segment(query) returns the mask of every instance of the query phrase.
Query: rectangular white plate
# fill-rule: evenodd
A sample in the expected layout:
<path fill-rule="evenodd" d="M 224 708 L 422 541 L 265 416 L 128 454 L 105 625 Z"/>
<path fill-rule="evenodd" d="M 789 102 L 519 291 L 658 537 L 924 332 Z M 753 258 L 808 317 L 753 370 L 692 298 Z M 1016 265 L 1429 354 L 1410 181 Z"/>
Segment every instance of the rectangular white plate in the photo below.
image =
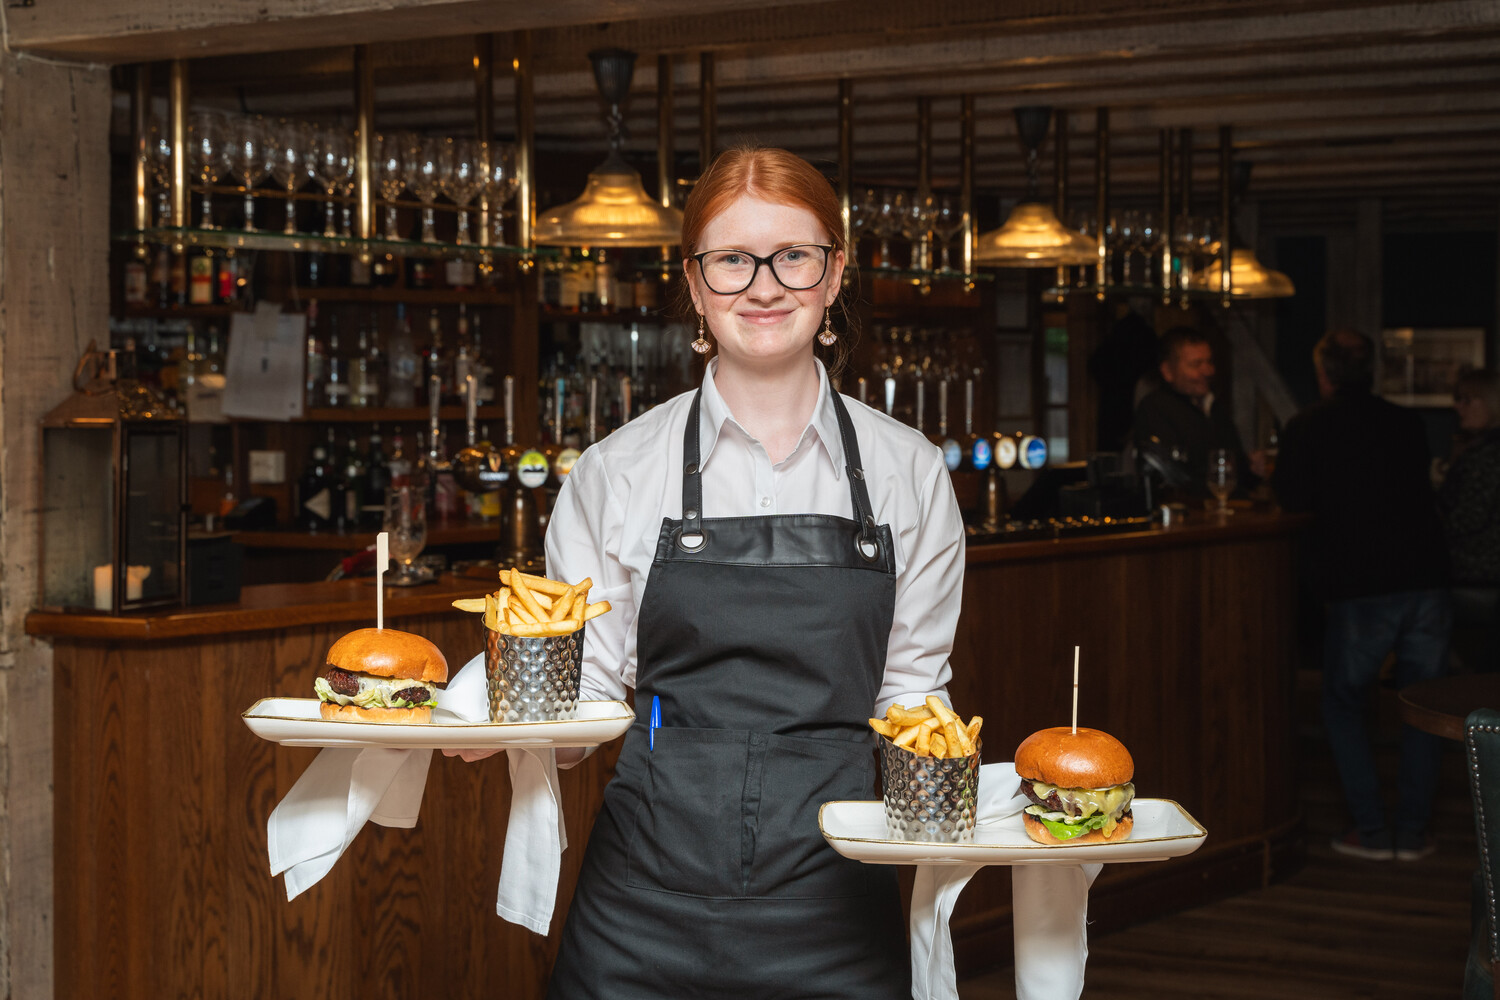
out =
<path fill-rule="evenodd" d="M 386 724 L 322 720 L 317 698 L 265 698 L 257 702 L 241 715 L 253 734 L 286 746 L 330 747 L 376 747 L 418 749 L 476 749 L 593 747 L 617 738 L 627 730 L 635 718 L 629 706 L 619 701 L 578 701 L 573 720 L 520 723 L 467 723 L 436 710 L 433 723 L 424 724 Z"/>
<path fill-rule="evenodd" d="M 1044 846 L 1027 837 L 1019 813 L 977 828 L 972 843 L 943 844 L 890 840 L 882 801 L 829 801 L 820 808 L 819 823 L 823 835 L 839 854 L 859 861 L 878 864 L 1007 865 L 1040 863 L 1127 862 L 1154 861 L 1189 854 L 1196 850 L 1206 837 L 1206 830 L 1176 802 L 1169 800 L 1136 798 L 1132 804 L 1134 823 L 1131 839 L 1115 843 L 1100 843 L 1071 846 Z"/>

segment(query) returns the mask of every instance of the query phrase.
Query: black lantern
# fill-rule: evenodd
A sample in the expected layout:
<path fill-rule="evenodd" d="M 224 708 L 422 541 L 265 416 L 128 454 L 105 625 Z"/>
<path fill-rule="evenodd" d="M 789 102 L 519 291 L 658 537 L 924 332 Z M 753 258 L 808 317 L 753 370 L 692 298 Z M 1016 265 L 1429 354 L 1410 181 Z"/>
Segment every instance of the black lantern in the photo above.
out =
<path fill-rule="evenodd" d="M 100 353 L 91 344 L 74 375 L 75 392 L 42 419 L 41 603 L 45 608 L 91 610 L 112 613 L 185 603 L 186 437 L 184 420 L 134 379 L 126 364 L 130 354 Z"/>

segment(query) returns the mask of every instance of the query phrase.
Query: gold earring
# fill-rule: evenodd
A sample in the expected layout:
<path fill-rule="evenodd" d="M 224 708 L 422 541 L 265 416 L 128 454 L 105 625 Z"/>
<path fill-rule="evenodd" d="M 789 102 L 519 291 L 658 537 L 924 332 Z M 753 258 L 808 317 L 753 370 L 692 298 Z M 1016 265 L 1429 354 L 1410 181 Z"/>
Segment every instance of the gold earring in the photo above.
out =
<path fill-rule="evenodd" d="M 693 350 L 700 355 L 705 354 L 710 350 L 711 346 L 710 342 L 705 337 L 705 321 L 703 315 L 699 315 L 699 325 L 696 339 L 692 341 L 690 345 Z"/>
<path fill-rule="evenodd" d="M 837 341 L 838 335 L 831 329 L 831 310 L 825 310 L 825 327 L 817 336 L 818 341 L 826 347 L 831 346 Z"/>

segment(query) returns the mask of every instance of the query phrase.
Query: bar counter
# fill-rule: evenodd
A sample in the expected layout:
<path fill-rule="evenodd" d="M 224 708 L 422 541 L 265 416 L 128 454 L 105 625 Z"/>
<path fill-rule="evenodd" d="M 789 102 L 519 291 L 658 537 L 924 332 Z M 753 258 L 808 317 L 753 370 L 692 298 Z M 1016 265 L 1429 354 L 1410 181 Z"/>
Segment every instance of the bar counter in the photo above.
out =
<path fill-rule="evenodd" d="M 510 794 L 503 755 L 473 765 L 435 755 L 418 826 L 408 831 L 368 825 L 329 876 L 291 904 L 268 874 L 265 822 L 316 751 L 260 742 L 237 717 L 258 698 L 308 695 L 329 644 L 346 631 L 372 621 L 373 589 L 367 582 L 247 587 L 239 604 L 119 616 L 33 612 L 26 630 L 54 644 L 57 996 L 148 998 L 176 995 L 359 998 L 371 996 L 541 997 L 594 812 L 615 759 L 616 744 L 563 775 L 568 838 L 552 935 L 545 940 L 496 917 L 493 909 Z M 971 546 L 950 693 L 959 713 L 985 715 L 984 757 L 1001 762 L 1031 730 L 1069 722 L 1073 645 L 1083 647 L 1078 721 L 1118 736 L 1134 754 L 1138 795 L 1177 800 L 1210 831 L 1198 853 L 1171 862 L 1107 866 L 1093 892 L 1090 919 L 1095 932 L 1264 884 L 1295 868 L 1301 849 L 1291 709 L 1293 683 L 1294 551 L 1301 518 L 1241 511 L 1221 523 L 1203 514 L 1181 527 L 1122 535 Z M 445 578 L 436 584 L 386 593 L 389 624 L 426 635 L 444 650 L 454 671 L 484 647 L 479 618 L 449 609 L 449 601 L 488 590 L 485 580 Z M 960 971 L 1006 961 L 1010 950 L 1008 869 L 982 869 L 960 899 L 952 926 Z"/>

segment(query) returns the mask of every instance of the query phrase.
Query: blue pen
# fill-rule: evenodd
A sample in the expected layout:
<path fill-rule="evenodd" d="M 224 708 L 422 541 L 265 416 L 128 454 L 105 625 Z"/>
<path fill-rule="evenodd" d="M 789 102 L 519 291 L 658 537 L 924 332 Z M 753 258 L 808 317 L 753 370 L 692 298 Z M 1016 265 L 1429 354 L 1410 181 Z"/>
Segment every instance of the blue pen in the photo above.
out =
<path fill-rule="evenodd" d="M 649 726 L 649 750 L 654 750 L 655 731 L 661 726 L 661 720 L 660 701 L 659 696 L 653 694 Z"/>

